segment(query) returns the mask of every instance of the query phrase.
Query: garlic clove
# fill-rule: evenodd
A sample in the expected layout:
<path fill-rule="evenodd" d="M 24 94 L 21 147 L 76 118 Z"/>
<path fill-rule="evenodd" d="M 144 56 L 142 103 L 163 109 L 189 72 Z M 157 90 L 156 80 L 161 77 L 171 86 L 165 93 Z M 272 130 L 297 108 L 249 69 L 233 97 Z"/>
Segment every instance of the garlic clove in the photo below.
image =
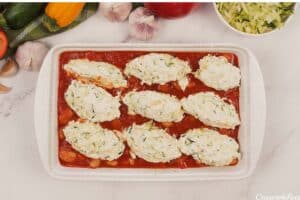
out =
<path fill-rule="evenodd" d="M 126 2 L 128 3 L 111 3 L 107 2 L 109 3 L 100 3 L 99 8 L 100 10 L 107 19 L 112 22 L 120 22 L 124 21 L 128 17 L 130 12 L 132 9 L 132 3 Z"/>
<path fill-rule="evenodd" d="M 39 71 L 40 68 L 44 59 L 44 58 L 49 50 L 49 49 L 44 43 L 33 41 L 28 41 L 30 42 L 25 42 L 25 43 L 18 47 L 15 57 L 16 61 L 21 69 L 27 70 L 30 71 Z"/>
<path fill-rule="evenodd" d="M 7 62 L 0 68 L 0 77 L 8 77 L 12 76 L 16 74 L 18 70 L 18 66 L 16 62 L 11 58 L 9 58 L 5 61 Z"/>
<path fill-rule="evenodd" d="M 9 90 L 10 92 L 12 88 L 6 86 L 0 83 L 0 94 L 4 94 L 9 92 Z"/>
<path fill-rule="evenodd" d="M 154 37 L 158 30 L 159 26 L 158 20 L 155 17 L 151 12 L 151 11 L 143 7 L 138 7 L 130 14 L 129 19 L 130 35 L 135 38 L 141 40 L 148 40 Z"/>

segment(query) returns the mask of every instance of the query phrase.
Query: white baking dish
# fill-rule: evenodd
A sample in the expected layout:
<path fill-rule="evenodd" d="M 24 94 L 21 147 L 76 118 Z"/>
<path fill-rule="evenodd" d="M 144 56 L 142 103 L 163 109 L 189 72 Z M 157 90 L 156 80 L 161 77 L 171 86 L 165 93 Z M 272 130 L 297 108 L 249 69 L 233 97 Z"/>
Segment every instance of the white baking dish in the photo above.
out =
<path fill-rule="evenodd" d="M 258 63 L 252 53 L 246 49 L 232 45 L 228 45 L 218 44 L 214 45 L 200 44 L 195 45 L 187 44 L 112 44 L 72 44 L 70 45 L 60 45 L 51 49 L 45 59 L 41 69 L 36 90 L 35 105 L 35 122 L 36 136 L 42 162 L 46 170 L 51 176 L 62 179 L 85 180 L 106 180 L 129 181 L 168 181 L 191 180 L 233 179 L 243 178 L 249 176 L 254 170 L 258 160 L 264 135 L 266 110 L 265 101 L 265 94 L 263 80 Z M 236 166 L 224 167 L 189 168 L 185 169 L 126 169 L 104 168 L 93 169 L 79 168 L 70 168 L 60 165 L 58 158 L 57 123 L 57 99 L 58 77 L 58 63 L 60 53 L 68 50 L 93 50 L 97 51 L 130 50 L 153 51 L 181 51 L 230 52 L 234 53 L 238 56 L 242 77 L 242 82 L 240 90 L 240 104 L 241 124 L 239 134 L 239 139 L 242 156 L 241 160 Z"/>

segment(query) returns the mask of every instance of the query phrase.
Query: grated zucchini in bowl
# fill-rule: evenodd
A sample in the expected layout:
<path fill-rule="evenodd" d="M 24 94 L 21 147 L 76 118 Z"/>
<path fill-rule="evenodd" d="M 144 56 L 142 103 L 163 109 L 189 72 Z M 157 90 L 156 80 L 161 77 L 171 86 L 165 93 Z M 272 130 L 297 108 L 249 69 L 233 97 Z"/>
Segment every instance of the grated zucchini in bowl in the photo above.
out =
<path fill-rule="evenodd" d="M 272 31 L 273 30 L 282 27 L 288 18 L 294 13 L 295 3 L 291 2 L 287 2 L 283 3 L 216 3 L 217 8 L 219 12 L 223 17 L 231 26 L 240 31 L 252 34 L 260 34 Z"/>

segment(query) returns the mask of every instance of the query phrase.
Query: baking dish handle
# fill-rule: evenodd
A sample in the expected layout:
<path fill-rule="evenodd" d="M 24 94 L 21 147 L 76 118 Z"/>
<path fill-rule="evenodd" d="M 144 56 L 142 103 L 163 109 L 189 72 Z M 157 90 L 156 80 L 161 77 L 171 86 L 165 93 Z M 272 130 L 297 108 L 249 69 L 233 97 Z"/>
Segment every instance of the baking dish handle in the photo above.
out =
<path fill-rule="evenodd" d="M 251 80 L 250 95 L 251 99 L 250 100 L 251 108 L 251 116 L 250 121 L 252 129 L 251 132 L 251 147 L 252 155 L 251 159 L 252 165 L 251 164 L 250 175 L 254 171 L 258 162 L 259 158 L 262 148 L 265 132 L 266 110 L 266 101 L 264 84 L 263 77 L 259 64 L 254 54 L 249 51 L 250 57 L 250 65 L 251 67 L 250 72 Z"/>
<path fill-rule="evenodd" d="M 49 126 L 49 117 L 51 117 L 45 113 L 49 113 L 50 103 L 50 99 L 49 92 L 51 88 L 51 76 L 48 75 L 51 74 L 51 66 L 50 64 L 51 60 L 52 48 L 46 56 L 41 67 L 37 83 L 36 94 L 35 92 L 34 113 L 34 117 L 35 131 L 39 152 L 42 163 L 47 172 L 49 172 L 49 152 L 48 135 L 48 130 L 46 130 Z"/>

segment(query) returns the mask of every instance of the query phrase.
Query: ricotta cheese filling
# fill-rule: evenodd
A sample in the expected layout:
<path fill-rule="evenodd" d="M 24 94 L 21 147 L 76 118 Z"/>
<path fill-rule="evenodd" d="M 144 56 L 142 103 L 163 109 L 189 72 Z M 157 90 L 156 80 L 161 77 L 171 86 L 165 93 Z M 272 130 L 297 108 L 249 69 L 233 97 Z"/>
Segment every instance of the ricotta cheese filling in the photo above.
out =
<path fill-rule="evenodd" d="M 178 147 L 178 143 L 177 139 L 168 134 L 166 131 L 157 127 L 151 122 L 148 122 L 141 125 L 134 124 L 125 131 L 124 132 L 124 136 L 126 139 L 127 143 L 131 150 L 131 154 L 135 155 L 149 162 L 156 163 L 160 163 L 158 162 L 164 163 L 168 162 L 181 156 L 181 153 Z"/>
<path fill-rule="evenodd" d="M 208 55 L 199 60 L 199 68 L 194 74 L 197 79 L 201 80 L 204 84 L 217 90 L 223 90 L 225 91 L 239 86 L 241 77 L 240 70 L 239 68 L 235 66 L 228 62 L 226 58 L 221 56 L 219 57 Z"/>
<path fill-rule="evenodd" d="M 154 120 L 160 122 L 174 122 L 172 121 L 178 122 L 182 120 L 184 112 L 182 110 L 180 101 L 174 96 L 167 94 L 154 91 L 141 91 L 137 92 L 133 91 L 126 94 L 122 100 L 128 106 L 128 110 L 129 114 L 138 114 L 143 116 Z"/>
<path fill-rule="evenodd" d="M 184 77 L 184 78 L 178 81 L 178 83 L 180 87 L 182 90 L 183 92 L 185 90 L 189 83 L 189 78 L 188 77 Z"/>
<path fill-rule="evenodd" d="M 151 53 L 136 58 L 127 63 L 124 71 L 127 76 L 133 76 L 139 79 L 144 83 L 149 85 L 156 84 L 164 84 L 171 81 L 182 80 L 187 74 L 191 72 L 191 69 L 187 61 L 185 61 L 168 54 L 158 53 Z"/>
<path fill-rule="evenodd" d="M 105 129 L 98 125 L 91 122 L 79 122 L 71 121 L 63 130 L 67 142 L 70 143 L 73 148 L 82 154 L 90 158 L 106 160 L 110 161 L 118 158 L 124 153 L 125 146 L 121 140 L 117 136 L 115 132 L 107 129 Z"/>
<path fill-rule="evenodd" d="M 182 152 L 187 155 L 190 155 L 196 160 L 211 166 L 225 166 L 231 164 L 233 160 L 240 158 L 239 147 L 238 143 L 232 138 L 226 135 L 222 135 L 219 133 L 217 131 L 205 128 L 201 129 L 192 129 L 188 131 L 179 138 L 179 147 Z"/>
<path fill-rule="evenodd" d="M 212 92 L 198 92 L 200 93 L 193 94 L 181 100 L 182 105 L 184 110 L 188 113 L 194 116 L 207 125 L 220 128 L 234 129 L 240 122 L 238 114 L 235 108 L 232 104 L 227 103 L 217 95 Z"/>
<path fill-rule="evenodd" d="M 90 61 L 87 59 L 73 59 L 68 62 L 68 63 L 64 65 L 64 69 L 69 73 L 73 74 L 78 77 L 91 80 L 106 88 L 112 88 L 125 87 L 127 86 L 127 82 L 123 76 L 120 69 L 114 65 L 111 64 L 106 62 L 102 62 Z"/>
<path fill-rule="evenodd" d="M 84 84 L 78 81 L 73 80 L 66 91 L 64 96 L 67 103 L 76 113 L 79 117 L 95 122 L 111 121 L 112 120 L 120 116 L 119 106 L 120 107 L 119 97 L 114 97 L 109 93 L 105 90 L 92 84 Z"/>

